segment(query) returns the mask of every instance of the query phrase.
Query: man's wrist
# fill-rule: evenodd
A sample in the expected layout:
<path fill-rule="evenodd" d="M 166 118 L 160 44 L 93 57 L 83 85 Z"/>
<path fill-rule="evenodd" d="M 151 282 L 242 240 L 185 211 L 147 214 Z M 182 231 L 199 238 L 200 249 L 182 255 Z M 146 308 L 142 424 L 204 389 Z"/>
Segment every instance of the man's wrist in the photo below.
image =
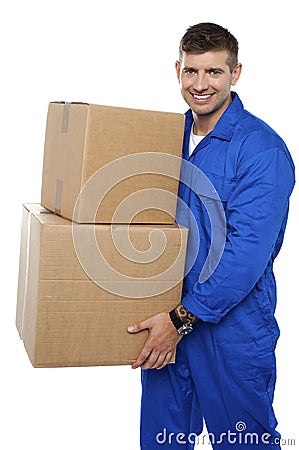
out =
<path fill-rule="evenodd" d="M 192 325 L 198 321 L 199 319 L 189 311 L 186 309 L 182 303 L 180 303 L 174 310 L 177 316 L 181 321 L 184 324 Z"/>
<path fill-rule="evenodd" d="M 186 310 L 186 308 L 181 304 L 178 305 L 178 306 L 169 312 L 169 316 L 173 325 L 177 331 L 179 335 L 183 336 L 184 335 L 189 334 L 193 329 L 193 323 L 194 323 L 198 320 L 193 314 Z"/>

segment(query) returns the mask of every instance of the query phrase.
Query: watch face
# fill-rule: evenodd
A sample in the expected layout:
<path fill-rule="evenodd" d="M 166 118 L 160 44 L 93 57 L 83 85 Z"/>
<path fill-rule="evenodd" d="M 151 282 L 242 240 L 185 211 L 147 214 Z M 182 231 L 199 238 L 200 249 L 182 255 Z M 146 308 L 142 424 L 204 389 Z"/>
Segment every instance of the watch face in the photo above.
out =
<path fill-rule="evenodd" d="M 192 332 L 193 330 L 192 325 L 188 325 L 186 324 L 182 326 L 182 327 L 178 329 L 178 333 L 181 335 L 186 335 Z"/>

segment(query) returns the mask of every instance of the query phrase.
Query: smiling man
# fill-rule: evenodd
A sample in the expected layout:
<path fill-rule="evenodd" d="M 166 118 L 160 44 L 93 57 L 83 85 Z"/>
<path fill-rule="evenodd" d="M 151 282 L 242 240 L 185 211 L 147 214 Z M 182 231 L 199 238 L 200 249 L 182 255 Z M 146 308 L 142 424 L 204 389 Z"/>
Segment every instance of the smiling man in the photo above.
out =
<path fill-rule="evenodd" d="M 176 64 L 176 71 L 182 94 L 190 108 L 186 114 L 185 136 L 182 158 L 188 161 L 187 167 L 197 167 L 212 182 L 214 189 L 209 191 L 201 186 L 200 179 L 180 183 L 179 196 L 195 219 L 200 239 L 200 245 L 194 263 L 185 276 L 181 303 L 172 312 L 159 314 L 129 328 L 128 332 L 135 333 L 145 329 L 149 330 L 148 340 L 132 368 L 142 367 L 141 450 L 156 450 L 161 448 L 182 449 L 193 449 L 196 435 L 201 433 L 205 419 L 213 449 L 269 448 L 279 450 L 279 434 L 276 430 L 277 424 L 272 405 L 276 375 L 275 360 L 275 348 L 279 330 L 274 316 L 276 301 L 276 290 L 273 272 L 273 262 L 282 245 L 287 220 L 289 199 L 295 182 L 293 162 L 284 142 L 268 125 L 245 110 L 237 94 L 231 91 L 241 75 L 241 65 L 238 61 L 238 42 L 228 30 L 216 24 L 202 23 L 190 27 L 181 40 L 179 58 Z M 226 220 L 226 238 L 223 252 L 217 267 L 202 282 L 201 273 L 208 257 L 213 233 L 218 232 L 211 225 L 206 205 L 218 204 L 220 197 Z M 188 226 L 188 217 L 178 209 L 177 222 Z M 195 238 L 190 230 L 187 252 L 192 252 Z M 167 365 L 175 348 L 176 363 Z"/>

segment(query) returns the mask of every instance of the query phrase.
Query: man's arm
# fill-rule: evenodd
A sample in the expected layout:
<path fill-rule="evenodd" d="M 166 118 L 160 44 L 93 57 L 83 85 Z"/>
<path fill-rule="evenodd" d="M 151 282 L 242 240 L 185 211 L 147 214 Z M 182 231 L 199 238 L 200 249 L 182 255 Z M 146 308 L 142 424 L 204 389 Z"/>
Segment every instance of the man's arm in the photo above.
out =
<path fill-rule="evenodd" d="M 223 254 L 213 274 L 203 283 L 197 281 L 182 299 L 183 305 L 200 319 L 206 322 L 217 324 L 252 291 L 269 265 L 270 269 L 277 252 L 276 244 L 281 232 L 283 235 L 288 210 L 289 198 L 294 185 L 294 176 L 293 167 L 287 153 L 281 144 L 274 147 L 264 148 L 265 144 L 262 140 L 263 135 L 251 141 L 248 137 L 246 155 L 240 161 L 237 171 L 237 177 L 238 181 L 226 205 L 227 233 Z"/>

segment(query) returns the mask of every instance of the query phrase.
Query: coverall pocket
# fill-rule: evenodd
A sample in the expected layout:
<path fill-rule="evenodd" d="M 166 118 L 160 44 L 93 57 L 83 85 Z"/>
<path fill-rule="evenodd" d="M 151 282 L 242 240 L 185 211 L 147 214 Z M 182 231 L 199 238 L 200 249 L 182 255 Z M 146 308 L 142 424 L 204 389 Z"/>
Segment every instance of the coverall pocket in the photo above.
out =
<path fill-rule="evenodd" d="M 196 193 L 198 197 L 203 199 L 204 202 L 210 202 L 221 201 L 225 209 L 226 204 L 231 196 L 236 186 L 238 180 L 233 178 L 228 178 L 210 173 L 205 176 L 206 177 L 201 177 L 198 181 L 196 185 Z"/>
<path fill-rule="evenodd" d="M 204 239 L 205 241 L 209 241 L 212 237 L 212 233 L 211 228 L 217 231 L 217 235 L 221 242 L 226 239 L 226 235 L 230 231 L 230 227 L 227 218 L 228 203 L 237 184 L 237 179 L 231 179 L 211 174 L 207 175 L 209 182 L 201 182 L 199 179 L 196 188 L 196 206 L 199 218 L 202 228 L 200 233 L 205 234 Z"/>

